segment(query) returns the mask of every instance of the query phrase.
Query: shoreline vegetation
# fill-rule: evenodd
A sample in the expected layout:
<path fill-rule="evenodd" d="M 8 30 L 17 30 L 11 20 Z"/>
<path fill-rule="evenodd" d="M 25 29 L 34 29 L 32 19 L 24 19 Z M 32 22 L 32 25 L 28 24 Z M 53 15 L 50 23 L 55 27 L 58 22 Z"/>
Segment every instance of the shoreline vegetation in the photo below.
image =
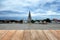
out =
<path fill-rule="evenodd" d="M 60 23 L 60 20 L 55 19 L 51 20 L 48 18 L 47 19 L 39 20 L 31 20 L 30 24 L 31 23 L 34 24 L 34 23 L 39 24 L 43 24 L 54 23 L 52 22 L 56 23 Z M 25 24 L 29 22 L 26 20 L 19 20 L 21 21 L 15 20 L 0 20 L 0 24 L 5 23 L 21 23 L 21 24 L 25 23 Z"/>

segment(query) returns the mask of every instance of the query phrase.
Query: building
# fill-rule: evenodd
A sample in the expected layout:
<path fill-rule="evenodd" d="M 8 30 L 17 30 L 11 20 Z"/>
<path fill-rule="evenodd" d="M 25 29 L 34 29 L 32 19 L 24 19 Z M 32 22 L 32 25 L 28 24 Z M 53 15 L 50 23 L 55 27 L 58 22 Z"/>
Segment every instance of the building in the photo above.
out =
<path fill-rule="evenodd" d="M 28 18 L 27 22 L 30 23 L 31 23 L 31 14 L 29 10 Z"/>

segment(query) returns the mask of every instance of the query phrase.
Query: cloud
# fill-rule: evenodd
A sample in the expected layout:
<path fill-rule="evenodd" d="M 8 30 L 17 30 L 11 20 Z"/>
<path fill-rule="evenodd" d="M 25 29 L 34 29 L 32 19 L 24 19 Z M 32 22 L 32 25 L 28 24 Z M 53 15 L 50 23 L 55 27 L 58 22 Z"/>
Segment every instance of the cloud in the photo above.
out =
<path fill-rule="evenodd" d="M 46 0 L 48 1 L 44 0 L 6 0 L 1 2 L 3 3 L 2 4 L 0 4 L 5 6 L 1 9 L 5 9 L 4 8 L 8 10 L 14 10 L 12 9 L 19 10 L 23 10 L 24 12 L 24 9 L 27 10 L 29 10 L 29 8 L 33 10 L 33 9 L 36 10 L 38 8 L 39 8 L 40 5 L 41 7 L 48 2 L 53 2 L 55 0 Z M 27 9 L 25 9 L 26 7 Z M 36 8 L 36 9 L 35 9 L 35 8 Z"/>
<path fill-rule="evenodd" d="M 42 13 L 35 13 L 37 14 L 31 13 L 32 16 L 45 16 L 54 15 L 58 15 L 59 17 L 60 13 L 56 14 L 58 13 L 50 11 L 45 11 L 47 12 L 45 13 L 40 14 Z"/>
<path fill-rule="evenodd" d="M 32 0 L 34 1 L 30 0 L 7 0 L 1 4 L 5 6 L 4 7 L 3 10 L 4 8 L 8 10 L 10 9 L 23 10 L 26 8 L 24 7 L 30 7 L 34 6 L 35 7 L 39 0 Z M 36 2 L 37 2 L 37 3 L 36 4 Z"/>
<path fill-rule="evenodd" d="M 44 5 L 43 7 L 45 10 L 49 10 L 57 12 L 60 11 L 60 1 L 59 0 L 55 0 L 57 1 L 54 1 L 50 3 L 49 2 Z"/>
<path fill-rule="evenodd" d="M 25 14 L 7 14 L 3 15 L 0 15 L 0 17 L 24 17 L 28 16 Z M 25 16 L 23 16 L 23 15 L 24 15 Z"/>
<path fill-rule="evenodd" d="M 51 15 L 60 15 L 60 0 L 0 0 L 0 11 L 9 10 L 13 11 L 13 10 L 18 12 L 25 12 L 25 13 L 28 13 L 30 9 L 32 17 L 38 17 L 39 16 L 39 17 L 43 17 L 46 18 L 46 17 L 50 17 Z M 14 15 L 14 16 L 16 15 L 16 16 L 20 16 L 19 14 L 13 14 L 13 15 L 12 14 L 9 14 L 9 16 L 13 16 Z M 0 16 L 4 16 L 4 15 L 0 15 Z M 25 15 L 24 13 L 21 13 Z M 5 16 L 8 16 L 8 15 L 5 15 Z M 51 16 L 54 17 L 54 16 Z M 44 15 L 46 15 L 44 16 Z M 26 15 L 27 15 L 27 14 Z M 57 16 L 56 17 L 57 17 Z"/>

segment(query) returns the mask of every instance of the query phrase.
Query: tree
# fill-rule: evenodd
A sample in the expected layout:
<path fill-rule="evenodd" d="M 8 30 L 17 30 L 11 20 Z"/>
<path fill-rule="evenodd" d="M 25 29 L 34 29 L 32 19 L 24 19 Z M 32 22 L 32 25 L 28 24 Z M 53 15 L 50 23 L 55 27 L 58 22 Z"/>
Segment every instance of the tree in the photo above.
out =
<path fill-rule="evenodd" d="M 30 21 L 33 23 L 35 23 L 35 21 L 33 20 Z"/>
<path fill-rule="evenodd" d="M 52 23 L 51 22 L 51 21 L 48 17 L 46 20 L 46 22 Z"/>
<path fill-rule="evenodd" d="M 23 20 L 20 20 L 20 23 L 23 23 Z"/>

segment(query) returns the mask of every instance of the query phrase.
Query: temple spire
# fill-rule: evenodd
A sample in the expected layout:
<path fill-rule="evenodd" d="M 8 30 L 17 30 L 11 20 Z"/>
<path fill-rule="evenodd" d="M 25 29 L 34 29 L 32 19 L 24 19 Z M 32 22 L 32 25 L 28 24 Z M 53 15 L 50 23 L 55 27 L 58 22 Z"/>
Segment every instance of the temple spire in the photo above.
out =
<path fill-rule="evenodd" d="M 31 14 L 29 10 L 28 19 L 28 23 L 31 23 Z"/>

